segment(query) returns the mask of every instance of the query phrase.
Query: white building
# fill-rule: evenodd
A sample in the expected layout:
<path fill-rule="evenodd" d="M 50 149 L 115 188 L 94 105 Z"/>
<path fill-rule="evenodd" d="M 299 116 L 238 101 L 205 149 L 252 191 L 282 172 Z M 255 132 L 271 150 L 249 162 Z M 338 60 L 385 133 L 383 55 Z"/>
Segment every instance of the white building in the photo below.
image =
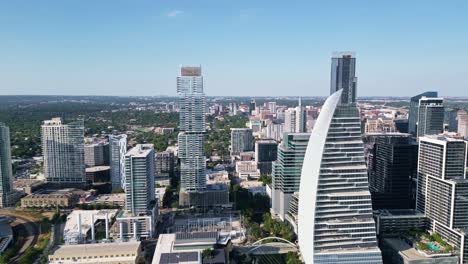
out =
<path fill-rule="evenodd" d="M 85 175 L 84 150 L 84 126 L 83 121 L 78 121 L 67 124 L 63 124 L 61 117 L 45 121 L 41 127 L 42 133 L 42 151 L 44 158 L 44 170 L 46 182 L 58 184 L 84 184 L 86 180 Z"/>
<path fill-rule="evenodd" d="M 153 144 L 139 144 L 125 154 L 125 179 L 126 201 L 126 210 L 130 213 L 136 216 L 141 215 L 146 215 L 150 211 L 152 206 L 151 204 L 155 199 L 155 190 L 154 151 Z"/>
<path fill-rule="evenodd" d="M 302 257 L 306 263 L 322 264 L 327 263 L 344 263 L 355 264 L 359 263 L 376 264 L 382 264 L 381 252 L 377 244 L 376 227 L 372 212 L 372 206 L 363 146 L 359 111 L 355 103 L 355 97 L 354 56 L 349 54 L 342 54 L 332 59 L 332 76 L 339 76 L 343 78 L 339 84 L 344 86 L 334 91 L 335 85 L 331 86 L 333 94 L 326 100 L 310 137 L 304 159 L 300 182 L 298 217 L 298 239 Z M 332 83 L 336 80 L 332 77 Z"/>

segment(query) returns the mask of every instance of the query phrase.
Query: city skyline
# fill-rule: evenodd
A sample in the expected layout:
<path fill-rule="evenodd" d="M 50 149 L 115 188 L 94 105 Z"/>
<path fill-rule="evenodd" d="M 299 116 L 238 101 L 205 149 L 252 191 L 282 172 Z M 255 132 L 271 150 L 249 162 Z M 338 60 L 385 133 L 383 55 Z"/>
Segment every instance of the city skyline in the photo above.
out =
<path fill-rule="evenodd" d="M 342 7 L 341 3 L 318 3 L 300 2 L 284 4 L 255 2 L 220 3 L 211 0 L 198 5 L 183 1 L 162 3 L 103 2 L 83 4 L 75 2 L 59 3 L 52 1 L 48 4 L 28 1 L 0 4 L 1 29 L 6 41 L 0 42 L 0 83 L 3 94 L 92 95 L 174 95 L 172 76 L 177 72 L 178 65 L 204 65 L 206 93 L 215 96 L 221 95 L 236 96 L 246 95 L 255 96 L 266 94 L 278 96 L 289 94 L 309 96 L 324 96 L 329 83 L 329 57 L 334 51 L 347 50 L 355 51 L 360 60 L 357 71 L 361 96 L 376 96 L 395 95 L 409 96 L 428 90 L 442 90 L 441 96 L 460 96 L 468 85 L 466 68 L 462 66 L 468 57 L 464 50 L 468 43 L 468 39 L 463 33 L 468 5 L 465 1 L 454 1 L 450 4 L 422 1 L 382 3 L 359 1 L 347 7 L 338 17 L 334 12 Z M 342 23 L 349 23 L 351 30 L 343 30 Z"/>

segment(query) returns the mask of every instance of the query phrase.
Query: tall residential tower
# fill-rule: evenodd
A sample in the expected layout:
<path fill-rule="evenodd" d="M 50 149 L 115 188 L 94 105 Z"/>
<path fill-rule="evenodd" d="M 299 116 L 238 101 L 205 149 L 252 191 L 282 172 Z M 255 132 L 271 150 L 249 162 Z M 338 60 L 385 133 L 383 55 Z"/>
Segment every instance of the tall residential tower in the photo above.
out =
<path fill-rule="evenodd" d="M 119 135 L 109 135 L 109 146 L 110 150 L 109 151 L 110 155 L 109 160 L 112 188 L 114 190 L 120 189 L 125 189 L 125 155 L 127 151 L 127 135 L 123 134 Z"/>
<path fill-rule="evenodd" d="M 205 190 L 206 186 L 206 160 L 204 154 L 205 114 L 205 97 L 203 89 L 203 79 L 201 67 L 181 67 L 180 74 L 177 78 L 177 88 L 180 122 L 179 124 L 180 132 L 178 136 L 178 153 L 180 160 L 181 186 L 180 205 L 188 205 L 188 200 L 183 198 L 188 196 L 187 194 L 191 192 L 201 192 Z"/>
<path fill-rule="evenodd" d="M 83 121 L 78 121 L 67 124 L 64 124 L 61 118 L 55 118 L 44 121 L 42 128 L 42 151 L 44 158 L 44 170 L 46 182 L 65 186 L 69 185 L 73 186 L 85 184 L 86 179 L 85 174 L 84 149 L 84 126 Z"/>

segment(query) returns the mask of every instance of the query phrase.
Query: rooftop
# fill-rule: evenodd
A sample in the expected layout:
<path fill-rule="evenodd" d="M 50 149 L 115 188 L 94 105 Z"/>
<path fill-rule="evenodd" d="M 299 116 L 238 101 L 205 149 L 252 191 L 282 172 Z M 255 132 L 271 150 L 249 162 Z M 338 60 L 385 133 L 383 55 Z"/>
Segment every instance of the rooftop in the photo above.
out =
<path fill-rule="evenodd" d="M 154 150 L 154 145 L 152 144 L 137 144 L 136 146 L 127 152 L 125 156 L 140 157 L 145 157 L 149 155 L 152 150 Z"/>
<path fill-rule="evenodd" d="M 103 243 L 86 244 L 66 245 L 62 245 L 52 254 L 56 257 L 64 256 L 68 256 L 72 255 L 77 256 L 83 255 L 87 256 L 95 254 L 100 254 L 103 252 L 108 252 L 109 254 L 116 253 L 125 253 L 130 252 L 134 253 L 138 252 L 141 242 L 137 241 L 138 242 L 132 241 L 134 242 L 125 242 Z"/>

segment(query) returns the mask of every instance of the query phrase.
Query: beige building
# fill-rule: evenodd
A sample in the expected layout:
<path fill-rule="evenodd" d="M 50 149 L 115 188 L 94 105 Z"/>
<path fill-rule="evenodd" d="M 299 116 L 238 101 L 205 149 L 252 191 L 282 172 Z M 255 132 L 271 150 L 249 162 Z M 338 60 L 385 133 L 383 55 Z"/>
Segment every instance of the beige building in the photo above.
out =
<path fill-rule="evenodd" d="M 49 263 L 54 264 L 70 264 L 74 263 L 99 264 L 105 263 L 110 264 L 136 264 L 141 251 L 141 242 L 129 242 L 119 243 L 115 243 L 80 244 L 74 245 L 62 245 L 52 254 L 48 256 Z"/>
<path fill-rule="evenodd" d="M 21 199 L 21 207 L 25 208 L 30 207 L 59 207 L 64 208 L 72 206 L 76 203 L 75 198 L 74 200 L 73 195 L 69 194 L 55 193 L 50 194 L 32 194 L 25 197 Z"/>

